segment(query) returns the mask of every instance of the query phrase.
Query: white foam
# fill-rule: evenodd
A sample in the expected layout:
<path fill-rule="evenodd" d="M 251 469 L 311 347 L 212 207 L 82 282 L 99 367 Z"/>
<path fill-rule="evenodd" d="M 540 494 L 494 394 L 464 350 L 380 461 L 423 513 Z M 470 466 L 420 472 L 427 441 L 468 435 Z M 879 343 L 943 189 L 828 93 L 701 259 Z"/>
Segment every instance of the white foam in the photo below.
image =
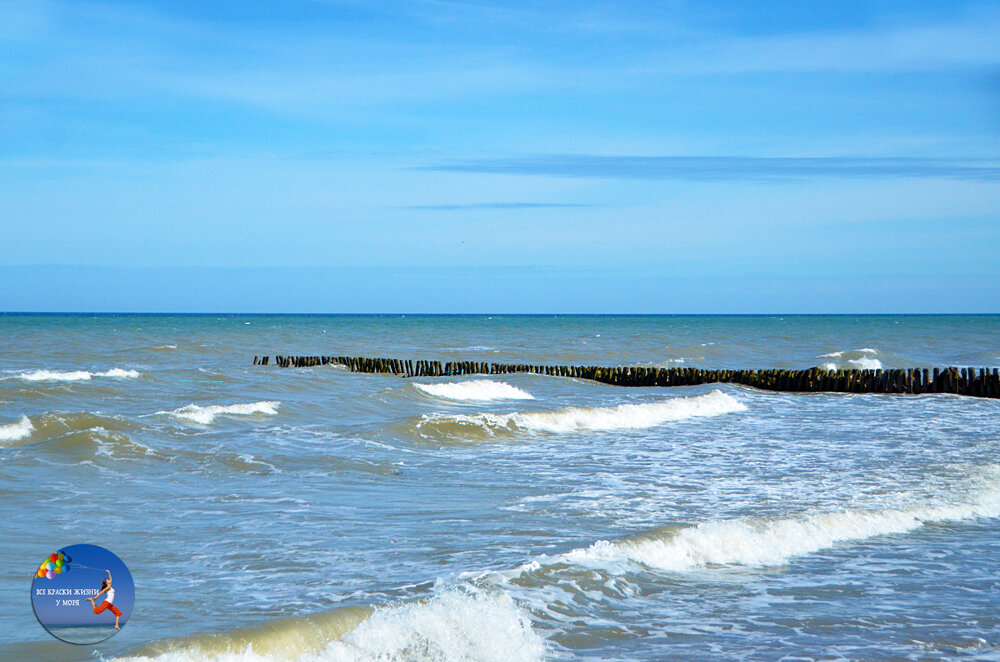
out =
<path fill-rule="evenodd" d="M 480 379 L 460 382 L 436 383 L 413 383 L 416 388 L 432 396 L 453 400 L 474 401 L 487 401 L 517 399 L 534 399 L 530 393 L 504 382 Z"/>
<path fill-rule="evenodd" d="M 185 647 L 151 656 L 117 658 L 118 662 L 135 662 L 155 660 L 159 662 L 269 662 L 273 660 L 308 662 L 540 662 L 544 657 L 545 641 L 532 629 L 529 616 L 505 593 L 455 589 L 438 595 L 428 600 L 378 608 L 355 628 L 317 649 L 301 645 L 303 639 L 310 639 L 315 629 L 306 627 L 304 632 L 293 631 L 284 646 L 261 653 L 254 649 L 253 642 L 220 650 L 206 650 L 200 646 Z M 220 633 L 220 640 L 225 643 L 225 633 Z"/>
<path fill-rule="evenodd" d="M 191 404 L 169 412 L 162 411 L 156 413 L 173 415 L 178 418 L 188 420 L 205 425 L 210 425 L 219 415 L 234 415 L 241 416 L 259 414 L 276 415 L 281 402 L 273 401 L 260 401 L 253 403 L 242 403 L 227 405 L 218 405 L 202 406 Z"/>
<path fill-rule="evenodd" d="M 30 419 L 26 416 L 23 416 L 18 422 L 0 425 L 0 442 L 12 442 L 21 440 L 29 436 L 35 429 Z"/>
<path fill-rule="evenodd" d="M 847 353 L 868 354 L 877 354 L 879 350 L 872 348 L 859 348 L 861 349 L 852 350 Z M 823 358 L 837 358 L 842 356 L 846 353 L 842 351 L 836 351 L 830 353 L 819 355 Z"/>
<path fill-rule="evenodd" d="M 637 562 L 652 568 L 678 572 L 711 565 L 738 565 L 755 567 L 780 565 L 792 558 L 832 547 L 837 543 L 908 532 L 930 523 L 1000 516 L 1000 482 L 994 479 L 991 485 L 964 501 L 942 504 L 924 504 L 905 509 L 849 510 L 808 514 L 801 517 L 771 520 L 720 520 L 682 529 L 612 542 L 600 541 L 589 547 L 572 551 L 559 557 L 563 561 L 587 567 L 599 566 L 608 569 L 621 569 L 630 562 Z"/>
<path fill-rule="evenodd" d="M 676 358 L 668 358 L 655 362 L 644 362 L 639 364 L 640 366 L 667 369 L 678 366 L 677 365 L 685 363 L 686 359 L 682 357 Z"/>
<path fill-rule="evenodd" d="M 880 360 L 874 357 L 878 354 L 878 349 L 867 347 L 848 351 L 838 351 L 820 355 L 820 358 L 824 358 L 841 359 L 824 363 L 819 367 L 829 371 L 835 371 L 841 369 L 849 369 L 872 370 L 882 369 L 883 365 Z"/>
<path fill-rule="evenodd" d="M 877 359 L 865 357 L 860 357 L 862 358 L 848 360 L 848 364 L 858 369 L 881 369 L 883 366 L 881 362 Z"/>
<path fill-rule="evenodd" d="M 517 412 L 501 414 L 485 413 L 473 415 L 425 415 L 418 427 L 426 423 L 449 421 L 464 425 L 476 425 L 489 430 L 504 428 L 511 430 L 516 429 L 537 432 L 562 433 L 582 431 L 595 431 L 650 428 L 666 422 L 699 417 L 706 417 L 746 410 L 746 405 L 717 389 L 705 395 L 675 398 L 661 402 L 640 404 L 625 404 L 614 407 L 596 408 L 570 408 L 549 412 Z"/>
<path fill-rule="evenodd" d="M 97 377 L 120 378 L 138 378 L 142 374 L 136 370 L 115 368 L 101 372 L 93 372 L 80 370 L 74 371 L 53 371 L 44 369 L 20 373 L 11 377 L 29 381 L 87 381 Z"/>
<path fill-rule="evenodd" d="M 529 617 L 505 592 L 469 592 L 452 590 L 426 601 L 378 609 L 355 629 L 329 645 L 316 659 L 325 662 L 353 662 L 411 660 L 480 662 L 541 661 L 545 651 L 544 640 L 532 630 Z"/>
<path fill-rule="evenodd" d="M 122 378 L 139 378 L 141 373 L 135 370 L 127 369 L 114 368 L 104 372 L 94 373 L 94 376 L 99 377 Z"/>
<path fill-rule="evenodd" d="M 864 357 L 856 359 L 852 359 L 840 364 L 832 362 L 823 363 L 820 367 L 828 371 L 835 371 L 843 368 L 846 369 L 872 370 L 882 369 L 883 365 L 878 359 Z"/>
<path fill-rule="evenodd" d="M 86 371 L 67 371 L 61 372 L 45 370 L 38 370 L 17 375 L 15 376 L 26 381 L 78 381 L 91 380 L 93 373 Z"/>

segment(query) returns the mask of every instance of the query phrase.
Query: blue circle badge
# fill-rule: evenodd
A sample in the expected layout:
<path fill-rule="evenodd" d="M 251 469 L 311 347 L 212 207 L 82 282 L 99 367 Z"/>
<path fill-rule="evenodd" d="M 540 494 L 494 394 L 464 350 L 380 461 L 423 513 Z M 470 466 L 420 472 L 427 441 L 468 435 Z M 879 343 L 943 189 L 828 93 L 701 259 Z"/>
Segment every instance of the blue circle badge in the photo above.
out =
<path fill-rule="evenodd" d="M 35 572 L 31 590 L 32 605 L 38 621 L 54 637 L 71 644 L 94 644 L 105 640 L 117 633 L 127 622 L 133 610 L 135 598 L 134 584 L 130 571 L 117 555 L 102 547 L 85 543 L 55 550 L 44 557 Z"/>

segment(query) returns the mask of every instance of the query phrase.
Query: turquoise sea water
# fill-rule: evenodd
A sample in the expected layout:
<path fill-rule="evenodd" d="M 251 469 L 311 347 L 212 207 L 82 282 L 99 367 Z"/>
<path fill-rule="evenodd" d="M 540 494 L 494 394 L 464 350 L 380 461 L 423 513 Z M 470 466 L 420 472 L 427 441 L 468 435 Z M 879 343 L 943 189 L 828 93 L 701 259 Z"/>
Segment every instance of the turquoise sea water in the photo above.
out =
<path fill-rule="evenodd" d="M 416 379 L 351 373 L 332 367 L 287 370 L 250 365 L 254 354 L 340 354 L 536 363 L 751 368 L 973 366 L 1000 366 L 1000 316 L 809 317 L 267 316 L 0 315 L 0 491 L 6 562 L 0 566 L 0 658 L 64 660 L 142 656 L 163 660 L 513 660 L 1000 659 L 1000 401 L 956 397 L 769 393 L 730 385 L 631 389 L 536 375 Z M 28 591 L 40 554 L 75 542 L 105 545 L 129 564 L 136 586 L 136 608 L 124 630 L 99 646 L 71 646 L 54 640 L 34 622 Z"/>

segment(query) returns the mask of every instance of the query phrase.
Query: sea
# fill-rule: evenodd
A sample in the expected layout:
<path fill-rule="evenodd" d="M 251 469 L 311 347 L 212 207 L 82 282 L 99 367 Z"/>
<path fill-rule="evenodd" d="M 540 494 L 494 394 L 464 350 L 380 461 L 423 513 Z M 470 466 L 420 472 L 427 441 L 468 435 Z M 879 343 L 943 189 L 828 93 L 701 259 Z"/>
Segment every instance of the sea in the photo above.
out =
<path fill-rule="evenodd" d="M 748 368 L 1000 367 L 1000 316 L 504 316 L 33 315 L 0 314 L 0 660 L 337 661 L 525 662 L 547 660 L 1000 660 L 1000 401 L 960 396 L 766 392 L 728 384 L 632 389 L 567 378 L 521 374 L 425 378 L 352 373 L 336 365 L 296 369 L 253 365 L 254 355 L 320 354 L 569 365 Z M 29 589 L 41 555 L 79 542 L 105 546 L 128 564 L 135 583 L 135 607 L 122 631 L 99 645 L 69 645 L 50 636 L 34 619 Z"/>
<path fill-rule="evenodd" d="M 46 628 L 50 634 L 65 642 L 72 644 L 90 644 L 102 642 L 117 633 L 113 623 L 111 624 L 87 625 L 55 625 L 47 624 Z"/>

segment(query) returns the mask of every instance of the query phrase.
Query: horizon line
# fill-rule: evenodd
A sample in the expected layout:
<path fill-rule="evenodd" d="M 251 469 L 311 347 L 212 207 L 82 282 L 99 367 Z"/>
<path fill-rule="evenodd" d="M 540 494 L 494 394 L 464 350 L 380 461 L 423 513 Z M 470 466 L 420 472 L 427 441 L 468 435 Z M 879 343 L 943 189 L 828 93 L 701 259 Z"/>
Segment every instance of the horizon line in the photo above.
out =
<path fill-rule="evenodd" d="M 659 313 L 628 312 L 624 313 L 542 312 L 343 312 L 267 312 L 155 311 L 0 311 L 0 316 L 30 315 L 35 316 L 192 316 L 297 316 L 390 317 L 422 316 L 433 317 L 896 317 L 999 316 L 1000 312 L 884 312 L 850 313 L 822 312 L 728 313 L 724 312 L 704 313 L 685 312 Z"/>

